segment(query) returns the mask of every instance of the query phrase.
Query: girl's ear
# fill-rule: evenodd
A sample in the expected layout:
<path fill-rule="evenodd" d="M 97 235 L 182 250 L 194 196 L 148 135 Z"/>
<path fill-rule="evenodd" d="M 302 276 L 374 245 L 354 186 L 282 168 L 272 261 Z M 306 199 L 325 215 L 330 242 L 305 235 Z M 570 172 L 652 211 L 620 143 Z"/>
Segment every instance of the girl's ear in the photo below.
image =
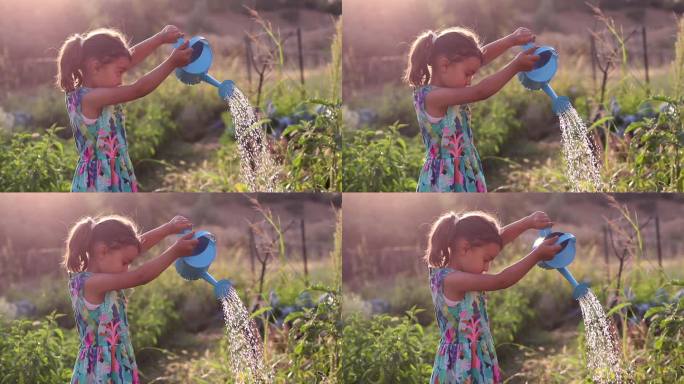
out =
<path fill-rule="evenodd" d="M 441 72 L 445 72 L 450 64 L 450 60 L 447 57 L 443 56 L 439 56 L 436 60 L 435 65 L 438 69 Z"/>
<path fill-rule="evenodd" d="M 108 253 L 109 249 L 104 243 L 100 242 L 98 242 L 93 246 L 93 250 L 94 254 L 100 256 L 104 256 Z"/>
<path fill-rule="evenodd" d="M 97 59 L 93 58 L 88 58 L 84 64 L 84 66 L 87 72 L 91 73 L 95 73 L 101 69 L 102 65 Z"/>
<path fill-rule="evenodd" d="M 465 239 L 457 239 L 454 245 L 456 253 L 461 254 L 463 254 L 468 251 L 472 248 L 469 242 Z"/>

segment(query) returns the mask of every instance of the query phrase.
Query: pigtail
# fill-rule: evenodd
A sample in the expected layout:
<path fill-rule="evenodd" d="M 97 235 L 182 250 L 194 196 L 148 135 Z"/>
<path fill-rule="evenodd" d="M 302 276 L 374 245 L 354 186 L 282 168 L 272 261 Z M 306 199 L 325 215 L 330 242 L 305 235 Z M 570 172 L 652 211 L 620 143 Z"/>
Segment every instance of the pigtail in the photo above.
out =
<path fill-rule="evenodd" d="M 87 217 L 82 219 L 73 226 L 66 241 L 66 251 L 64 257 L 63 264 L 69 272 L 82 272 L 87 268 L 88 264 L 89 251 L 91 243 L 93 229 L 95 225 L 94 219 L 90 217 Z"/>
<path fill-rule="evenodd" d="M 64 43 L 59 51 L 58 62 L 57 86 L 66 92 L 72 92 L 75 88 L 83 83 L 83 73 L 81 68 L 83 59 L 83 38 L 80 34 L 76 34 L 69 37 Z"/>
<path fill-rule="evenodd" d="M 469 242 L 472 246 L 483 246 L 491 243 L 496 244 L 503 249 L 503 243 L 500 233 L 500 225 L 496 218 L 484 212 L 478 211 L 471 211 L 459 215 L 453 212 L 448 212 L 436 220 L 431 229 L 428 239 L 428 246 L 424 258 L 428 265 L 433 268 L 441 268 L 449 264 L 452 251 L 458 239 L 464 239 Z"/>
<path fill-rule="evenodd" d="M 404 75 L 404 81 L 411 86 L 416 87 L 428 84 L 433 74 L 430 69 L 437 57 L 443 56 L 452 61 L 460 61 L 471 57 L 475 57 L 479 59 L 481 63 L 485 60 L 480 45 L 479 37 L 472 31 L 466 28 L 460 27 L 452 27 L 439 32 L 427 31 L 418 36 L 412 45 L 408 57 L 408 61 L 407 68 Z"/>
<path fill-rule="evenodd" d="M 453 211 L 443 215 L 433 224 L 428 240 L 428 247 L 426 252 L 425 259 L 429 266 L 436 268 L 443 267 L 449 263 L 450 251 L 450 246 L 452 242 L 455 230 L 459 217 Z"/>
<path fill-rule="evenodd" d="M 412 45 L 408 57 L 408 62 L 404 77 L 404 81 L 410 85 L 416 87 L 427 84 L 429 83 L 431 76 L 429 65 L 431 61 L 432 53 L 434 45 L 437 35 L 432 31 L 426 31 L 416 38 L 416 39 Z"/>

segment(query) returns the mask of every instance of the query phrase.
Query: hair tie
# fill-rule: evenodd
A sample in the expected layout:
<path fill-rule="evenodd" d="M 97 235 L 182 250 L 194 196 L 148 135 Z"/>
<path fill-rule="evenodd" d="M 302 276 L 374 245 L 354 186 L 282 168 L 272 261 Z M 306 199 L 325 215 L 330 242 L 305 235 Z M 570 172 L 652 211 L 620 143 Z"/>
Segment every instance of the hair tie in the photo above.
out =
<path fill-rule="evenodd" d="M 437 39 L 438 39 L 438 35 L 433 31 L 431 31 L 432 42 L 434 45 Z"/>

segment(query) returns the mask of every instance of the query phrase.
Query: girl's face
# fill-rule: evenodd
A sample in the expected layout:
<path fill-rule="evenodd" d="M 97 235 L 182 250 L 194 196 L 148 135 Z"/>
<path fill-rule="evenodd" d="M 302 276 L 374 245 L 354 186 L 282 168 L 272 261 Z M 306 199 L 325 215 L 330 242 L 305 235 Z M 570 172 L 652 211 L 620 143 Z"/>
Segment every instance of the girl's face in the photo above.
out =
<path fill-rule="evenodd" d="M 461 239 L 456 242 L 455 256 L 453 262 L 453 263 L 458 270 L 469 273 L 480 274 L 488 272 L 491 263 L 500 252 L 501 250 L 500 246 L 495 243 L 491 243 L 478 246 L 472 246 L 467 240 Z"/>
<path fill-rule="evenodd" d="M 91 59 L 86 66 L 87 70 L 87 75 L 93 87 L 100 87 L 107 88 L 120 86 L 122 83 L 122 79 L 123 73 L 130 67 L 130 58 L 123 56 L 115 59 L 105 64 L 95 59 Z"/>
<path fill-rule="evenodd" d="M 108 247 L 104 244 L 97 244 L 95 247 L 97 272 L 104 273 L 118 273 L 127 272 L 130 264 L 138 257 L 139 253 L 138 247 L 129 244 L 119 248 L 114 248 Z"/>
<path fill-rule="evenodd" d="M 463 60 L 454 61 L 442 56 L 437 59 L 437 74 L 438 80 L 442 86 L 452 88 L 460 88 L 470 86 L 474 75 L 475 75 L 481 66 L 480 58 L 476 57 L 469 57 Z"/>

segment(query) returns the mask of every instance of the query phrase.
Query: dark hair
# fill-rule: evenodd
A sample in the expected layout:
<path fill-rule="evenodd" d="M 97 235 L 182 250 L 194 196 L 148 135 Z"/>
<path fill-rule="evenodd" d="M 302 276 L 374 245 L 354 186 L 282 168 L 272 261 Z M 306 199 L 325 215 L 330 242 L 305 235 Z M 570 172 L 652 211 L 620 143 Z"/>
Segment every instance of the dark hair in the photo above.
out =
<path fill-rule="evenodd" d="M 141 245 L 137 232 L 137 228 L 132 221 L 124 217 L 113 215 L 96 218 L 86 217 L 79 220 L 71 229 L 68 237 L 66 241 L 66 251 L 64 257 L 63 264 L 69 272 L 82 272 L 87 268 L 92 252 L 93 246 L 98 243 L 103 243 L 108 247 L 114 249 L 118 249 L 128 246 L 136 246 L 140 252 Z"/>
<path fill-rule="evenodd" d="M 450 258 L 453 247 L 458 239 L 464 239 L 474 246 L 481 246 L 493 243 L 499 245 L 502 249 L 503 243 L 500 234 L 500 226 L 497 220 L 489 214 L 477 211 L 473 211 L 459 215 L 453 212 L 448 212 L 435 221 L 431 229 L 428 239 L 428 247 L 424 257 L 429 266 L 438 268 L 446 266 L 450 262 Z"/>
<path fill-rule="evenodd" d="M 60 49 L 57 61 L 58 67 L 58 73 L 56 79 L 57 86 L 66 92 L 71 92 L 77 87 L 82 85 L 84 80 L 84 64 L 87 59 L 94 58 L 104 64 L 107 64 L 120 57 L 126 57 L 130 59 L 131 55 L 125 38 L 123 34 L 116 30 L 108 28 L 101 28 L 89 32 L 85 34 L 76 34 L 71 36 L 65 41 Z"/>
<path fill-rule="evenodd" d="M 477 57 L 482 63 L 483 55 L 480 46 L 479 37 L 472 31 L 466 28 L 460 27 L 453 27 L 437 32 L 429 30 L 424 32 L 416 38 L 411 47 L 408 57 L 408 64 L 405 72 L 404 79 L 408 84 L 417 87 L 429 83 L 431 76 L 430 68 L 434 64 L 436 59 L 440 56 L 444 56 L 453 61 L 459 61 L 464 60 L 470 57 Z"/>

